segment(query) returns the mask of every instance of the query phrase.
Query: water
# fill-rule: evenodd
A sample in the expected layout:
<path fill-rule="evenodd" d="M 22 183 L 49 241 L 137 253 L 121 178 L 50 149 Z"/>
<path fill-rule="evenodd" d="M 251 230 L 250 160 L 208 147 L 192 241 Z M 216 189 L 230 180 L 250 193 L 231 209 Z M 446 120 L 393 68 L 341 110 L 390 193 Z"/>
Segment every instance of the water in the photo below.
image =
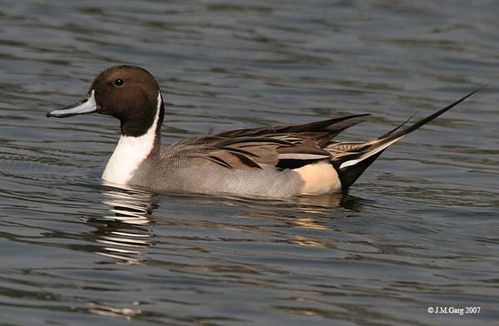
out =
<path fill-rule="evenodd" d="M 499 320 L 499 235 L 499 209 L 498 20 L 499 5 L 493 1 L 320 1 L 307 2 L 185 1 L 85 1 L 2 1 L 0 12 L 0 258 L 0 317 L 4 325 L 131 325 L 175 324 L 228 325 L 238 324 L 339 325 L 490 325 Z M 190 195 L 172 195 L 111 188 L 101 185 L 100 174 L 117 140 L 117 122 L 100 116 L 84 116 L 62 120 L 44 118 L 47 111 L 79 100 L 98 71 L 120 62 L 144 66 L 155 74 L 167 99 L 167 125 L 163 128 L 164 143 L 208 132 L 281 123 L 302 123 L 350 113 L 372 113 L 372 119 L 342 135 L 343 139 L 361 140 L 385 132 L 417 111 L 420 117 L 442 107 L 479 85 L 490 84 L 486 90 L 390 149 L 359 179 L 348 197 L 324 196 L 273 201 Z M 479 315 L 427 314 L 427 307 L 481 307 Z"/>

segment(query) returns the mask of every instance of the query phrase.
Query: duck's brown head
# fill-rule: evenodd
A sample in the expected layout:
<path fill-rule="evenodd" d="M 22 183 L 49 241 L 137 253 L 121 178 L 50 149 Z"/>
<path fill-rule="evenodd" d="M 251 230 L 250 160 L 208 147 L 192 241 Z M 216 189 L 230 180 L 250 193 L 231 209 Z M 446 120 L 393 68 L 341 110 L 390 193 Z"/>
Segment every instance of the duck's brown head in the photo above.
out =
<path fill-rule="evenodd" d="M 85 98 L 78 103 L 47 113 L 47 117 L 58 117 L 60 118 L 83 114 L 98 113 L 112 116 L 120 120 L 121 124 L 121 134 L 136 137 L 143 135 L 156 123 L 158 128 L 161 124 L 164 113 L 164 105 L 159 87 L 153 76 L 144 69 L 136 66 L 122 65 L 109 68 L 99 74 L 93 82 Z"/>

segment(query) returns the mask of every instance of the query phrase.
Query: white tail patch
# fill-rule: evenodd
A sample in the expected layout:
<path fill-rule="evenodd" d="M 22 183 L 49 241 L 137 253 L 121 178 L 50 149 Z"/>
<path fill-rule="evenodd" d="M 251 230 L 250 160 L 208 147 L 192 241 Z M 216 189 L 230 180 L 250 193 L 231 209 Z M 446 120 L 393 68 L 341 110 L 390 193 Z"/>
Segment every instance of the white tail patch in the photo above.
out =
<path fill-rule="evenodd" d="M 360 157 L 359 158 L 343 162 L 340 166 L 340 169 L 355 165 L 364 160 L 380 152 L 399 140 L 405 136 L 401 136 L 385 144 L 366 153 Z"/>
<path fill-rule="evenodd" d="M 159 117 L 161 103 L 162 103 L 161 93 L 159 91 L 157 101 L 157 111 L 152 125 L 144 135 L 137 137 L 122 135 L 112 155 L 107 164 L 102 176 L 102 179 L 108 182 L 124 185 L 128 183 L 133 176 L 135 171 L 146 158 L 153 148 L 156 134 L 156 130 Z"/>
<path fill-rule="evenodd" d="M 332 165 L 328 162 L 317 162 L 319 163 L 309 164 L 293 170 L 298 173 L 304 183 L 304 184 L 299 194 L 315 195 L 336 192 L 341 192 L 341 183 L 338 174 Z"/>
<path fill-rule="evenodd" d="M 281 160 L 291 159 L 294 160 L 312 160 L 325 159 L 330 158 L 330 155 L 316 154 L 307 154 L 287 153 L 282 153 L 278 155 L 278 159 Z"/>

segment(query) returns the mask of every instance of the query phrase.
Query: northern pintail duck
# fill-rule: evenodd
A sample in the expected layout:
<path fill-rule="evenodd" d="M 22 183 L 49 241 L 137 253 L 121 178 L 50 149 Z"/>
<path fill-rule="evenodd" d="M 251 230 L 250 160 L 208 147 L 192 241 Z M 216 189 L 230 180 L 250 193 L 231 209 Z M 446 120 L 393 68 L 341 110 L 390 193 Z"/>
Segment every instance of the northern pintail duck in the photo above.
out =
<path fill-rule="evenodd" d="M 405 123 L 383 135 L 364 142 L 346 142 L 332 140 L 342 131 L 362 121 L 368 114 L 352 115 L 300 125 L 240 129 L 188 139 L 160 148 L 161 128 L 164 116 L 164 102 L 159 86 L 152 75 L 140 67 L 124 65 L 109 68 L 98 75 L 92 84 L 84 100 L 76 104 L 47 113 L 48 117 L 66 117 L 94 112 L 115 117 L 121 121 L 121 137 L 101 177 L 111 184 L 143 187 L 159 192 L 230 194 L 245 196 L 282 197 L 346 192 L 368 166 L 376 160 L 384 150 L 410 133 L 444 113 L 474 94 L 476 90 L 453 103 L 409 126 Z"/>

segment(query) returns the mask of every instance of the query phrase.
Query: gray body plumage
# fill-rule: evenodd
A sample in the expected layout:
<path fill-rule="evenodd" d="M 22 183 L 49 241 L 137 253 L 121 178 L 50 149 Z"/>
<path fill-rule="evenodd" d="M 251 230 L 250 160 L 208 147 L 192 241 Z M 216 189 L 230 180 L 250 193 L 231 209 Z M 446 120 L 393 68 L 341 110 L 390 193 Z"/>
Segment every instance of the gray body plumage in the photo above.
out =
<path fill-rule="evenodd" d="M 167 146 L 161 150 L 159 159 L 153 156 L 145 160 L 139 167 L 129 184 L 148 188 L 158 192 L 191 193 L 220 194 L 230 194 L 255 197 L 267 197 L 280 198 L 293 196 L 298 194 L 303 185 L 303 181 L 295 171 L 289 169 L 281 171 L 273 167 L 266 167 L 261 169 L 247 170 L 231 169 L 206 160 L 201 158 L 186 159 L 175 155 L 175 146 Z"/>

